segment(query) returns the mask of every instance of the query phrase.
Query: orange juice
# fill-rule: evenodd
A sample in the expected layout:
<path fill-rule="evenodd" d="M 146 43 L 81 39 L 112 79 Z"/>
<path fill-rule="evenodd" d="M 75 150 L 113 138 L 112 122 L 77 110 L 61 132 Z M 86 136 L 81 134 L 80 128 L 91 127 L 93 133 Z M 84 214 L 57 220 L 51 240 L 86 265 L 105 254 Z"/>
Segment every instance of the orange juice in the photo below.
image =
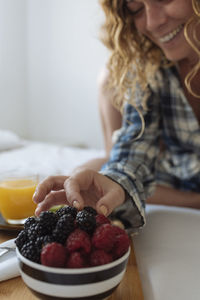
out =
<path fill-rule="evenodd" d="M 20 178 L 6 179 L 0 182 L 0 211 L 2 215 L 7 222 L 12 224 L 21 223 L 28 217 L 34 215 L 35 207 L 36 209 L 36 204 L 33 202 L 32 197 L 35 191 L 37 183 L 37 179 L 33 177 L 28 178 Z"/>

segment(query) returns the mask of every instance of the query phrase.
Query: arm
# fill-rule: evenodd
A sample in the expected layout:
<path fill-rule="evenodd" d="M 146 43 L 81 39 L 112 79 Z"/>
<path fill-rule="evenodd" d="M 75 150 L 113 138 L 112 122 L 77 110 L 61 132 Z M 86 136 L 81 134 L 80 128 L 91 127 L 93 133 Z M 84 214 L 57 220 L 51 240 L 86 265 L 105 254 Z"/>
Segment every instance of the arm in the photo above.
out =
<path fill-rule="evenodd" d="M 96 168 L 97 172 L 101 167 L 108 160 L 110 151 L 112 147 L 112 135 L 115 130 L 121 128 L 122 122 L 122 118 L 121 113 L 114 108 L 110 100 L 115 96 L 114 91 L 110 90 L 105 90 L 107 83 L 108 75 L 108 71 L 104 69 L 99 78 L 99 95 L 98 99 L 102 128 L 104 136 L 104 142 L 106 153 L 106 157 L 101 159 L 94 160 L 94 163 L 99 163 L 98 168 Z M 153 204 L 174 206 L 185 207 L 196 208 L 200 209 L 200 194 L 192 192 L 181 191 L 173 188 L 157 185 L 154 194 L 145 201 L 149 204 Z M 90 165 L 86 165 L 86 167 L 90 167 Z"/>
<path fill-rule="evenodd" d="M 145 129 L 141 137 L 137 139 L 141 132 L 142 122 L 137 110 L 131 105 L 127 103 L 124 107 L 124 114 L 123 125 L 118 135 L 118 139 L 112 149 L 109 161 L 106 164 L 100 172 L 121 185 L 124 189 L 126 193 L 126 200 L 131 200 L 126 202 L 125 206 L 115 210 L 116 215 L 120 215 L 124 219 L 129 219 L 131 224 L 129 225 L 133 228 L 141 227 L 145 222 L 145 213 L 144 211 L 146 199 L 151 196 L 155 186 L 155 162 L 160 150 L 159 144 L 160 136 L 160 99 L 152 92 L 149 99 L 149 108 L 146 110 L 141 110 L 145 124 Z M 132 207 L 128 204 L 132 202 Z"/>
<path fill-rule="evenodd" d="M 98 103 L 100 116 L 104 139 L 105 151 L 106 152 L 104 157 L 92 159 L 74 169 L 73 173 L 77 173 L 82 172 L 87 169 L 99 171 L 109 158 L 109 154 L 112 147 L 112 136 L 113 132 L 121 127 L 122 120 L 121 113 L 114 108 L 112 104 L 112 99 L 114 96 L 114 91 L 105 88 L 107 84 L 108 77 L 108 73 L 106 69 L 101 72 L 98 83 Z M 65 181 L 70 177 L 68 176 L 51 176 L 46 179 L 38 186 L 37 191 L 33 198 L 38 205 L 36 212 L 37 216 L 43 210 L 48 210 L 51 206 L 59 204 L 69 204 L 66 194 L 64 190 L 64 185 Z M 90 198 L 88 194 L 88 200 Z"/>
<path fill-rule="evenodd" d="M 76 208 L 81 209 L 86 205 L 92 206 L 100 213 L 107 215 L 111 214 L 113 210 L 119 207 L 129 214 L 124 217 L 130 220 L 130 228 L 136 228 L 141 227 L 144 223 L 144 200 L 146 199 L 148 186 L 153 180 L 152 172 L 149 169 L 149 165 L 154 159 L 159 148 L 155 140 L 158 139 L 159 132 L 157 128 L 159 114 L 156 109 L 148 122 L 143 138 L 134 142 L 134 138 L 140 133 L 141 123 L 136 110 L 131 105 L 127 105 L 125 112 L 125 119 L 116 143 L 111 152 L 111 157 L 101 174 L 92 170 L 75 170 L 70 177 L 51 177 L 38 186 L 34 199 L 35 203 L 40 203 L 36 211 L 36 216 L 43 210 L 47 210 L 53 205 L 58 204 L 61 200 L 66 204 L 75 206 Z"/>
<path fill-rule="evenodd" d="M 159 119 L 159 114 L 157 102 L 160 99 L 155 99 L 155 107 L 152 111 L 144 112 L 144 115 L 147 115 L 145 132 L 140 140 L 134 140 L 140 132 L 141 128 L 141 121 L 137 111 L 132 105 L 127 104 L 123 114 L 125 115 L 122 128 L 120 130 L 116 143 L 112 149 L 110 158 L 101 174 L 92 170 L 80 169 L 73 171 L 70 177 L 52 177 L 40 184 L 34 197 L 34 201 L 39 204 L 36 211 L 36 216 L 43 210 L 47 210 L 53 205 L 57 204 L 61 201 L 66 204 L 74 206 L 81 210 L 86 204 L 96 208 L 97 212 L 109 215 L 116 208 L 120 206 L 127 200 L 124 209 L 129 214 L 130 224 L 130 228 L 137 228 L 142 226 L 145 222 L 144 211 L 144 203 L 149 192 L 149 187 L 154 179 L 152 169 L 154 166 L 154 161 L 157 154 L 159 152 L 158 139 L 160 133 L 158 129 Z"/>
<path fill-rule="evenodd" d="M 155 192 L 152 196 L 147 199 L 147 203 L 150 204 L 157 204 L 173 206 L 182 207 L 186 207 L 200 209 L 200 194 L 198 193 L 187 191 L 183 191 L 168 187 L 165 186 L 157 185 Z"/>
<path fill-rule="evenodd" d="M 101 169 L 101 168 L 106 162 L 108 160 L 110 151 L 112 147 L 112 136 L 113 132 L 121 127 L 122 119 L 121 113 L 115 109 L 113 105 L 112 104 L 112 100 L 114 96 L 114 90 L 108 89 L 106 89 L 106 87 L 108 79 L 108 72 L 105 68 L 100 74 L 98 82 L 98 104 L 101 122 L 102 129 L 103 133 L 105 150 L 105 157 L 92 159 L 75 169 L 78 169 L 89 168 L 97 171 Z"/>
<path fill-rule="evenodd" d="M 107 70 L 106 69 L 101 72 L 98 83 L 99 89 L 98 103 L 103 133 L 104 138 L 104 142 L 107 158 L 109 155 L 110 151 L 112 147 L 112 136 L 113 132 L 121 127 L 122 123 L 122 117 L 120 112 L 112 105 L 112 100 L 114 96 L 115 98 L 115 91 L 107 88 L 106 87 L 108 83 L 108 77 L 109 75 Z"/>

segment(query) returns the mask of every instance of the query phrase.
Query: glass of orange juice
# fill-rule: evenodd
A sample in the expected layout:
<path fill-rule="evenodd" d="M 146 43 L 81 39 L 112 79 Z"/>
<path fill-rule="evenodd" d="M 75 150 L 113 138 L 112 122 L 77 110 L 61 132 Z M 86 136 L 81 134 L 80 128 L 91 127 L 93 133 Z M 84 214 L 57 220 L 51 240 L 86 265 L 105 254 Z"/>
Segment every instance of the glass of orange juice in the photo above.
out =
<path fill-rule="evenodd" d="M 15 176 L 11 175 L 11 176 L 1 178 L 0 183 L 0 211 L 3 217 L 7 223 L 12 224 L 23 224 L 27 217 L 33 216 L 37 205 L 33 202 L 32 198 L 38 183 L 38 175 L 27 175 L 23 176 L 19 175 Z"/>

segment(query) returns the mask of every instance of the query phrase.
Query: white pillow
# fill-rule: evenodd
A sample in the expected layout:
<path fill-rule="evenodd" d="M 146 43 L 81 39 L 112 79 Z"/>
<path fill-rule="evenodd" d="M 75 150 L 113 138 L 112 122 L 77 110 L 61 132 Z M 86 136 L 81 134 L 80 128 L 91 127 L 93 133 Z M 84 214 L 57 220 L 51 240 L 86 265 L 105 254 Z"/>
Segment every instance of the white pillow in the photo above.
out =
<path fill-rule="evenodd" d="M 22 141 L 18 135 L 13 132 L 9 130 L 0 130 L 0 151 L 3 151 L 13 149 L 22 146 Z"/>

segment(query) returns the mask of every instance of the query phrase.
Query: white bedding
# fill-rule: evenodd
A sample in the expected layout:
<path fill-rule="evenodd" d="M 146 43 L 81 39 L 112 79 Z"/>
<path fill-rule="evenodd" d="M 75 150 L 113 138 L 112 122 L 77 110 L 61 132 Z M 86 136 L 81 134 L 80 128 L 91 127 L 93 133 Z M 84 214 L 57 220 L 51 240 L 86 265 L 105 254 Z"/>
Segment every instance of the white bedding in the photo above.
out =
<path fill-rule="evenodd" d="M 59 145 L 37 142 L 23 141 L 23 147 L 22 145 L 15 148 L 15 147 L 7 151 L 0 151 L 0 175 L 4 174 L 11 171 L 34 173 L 37 173 L 41 179 L 50 175 L 55 175 L 62 174 L 68 175 L 72 169 L 90 159 L 98 157 L 102 157 L 104 154 L 103 150 L 87 149 L 76 148 L 70 147 L 64 147 Z"/>
<path fill-rule="evenodd" d="M 0 129 L 0 151 L 5 151 L 11 149 L 13 149 L 19 147 L 23 145 L 23 141 L 15 132 L 8 130 L 4 129 Z"/>

